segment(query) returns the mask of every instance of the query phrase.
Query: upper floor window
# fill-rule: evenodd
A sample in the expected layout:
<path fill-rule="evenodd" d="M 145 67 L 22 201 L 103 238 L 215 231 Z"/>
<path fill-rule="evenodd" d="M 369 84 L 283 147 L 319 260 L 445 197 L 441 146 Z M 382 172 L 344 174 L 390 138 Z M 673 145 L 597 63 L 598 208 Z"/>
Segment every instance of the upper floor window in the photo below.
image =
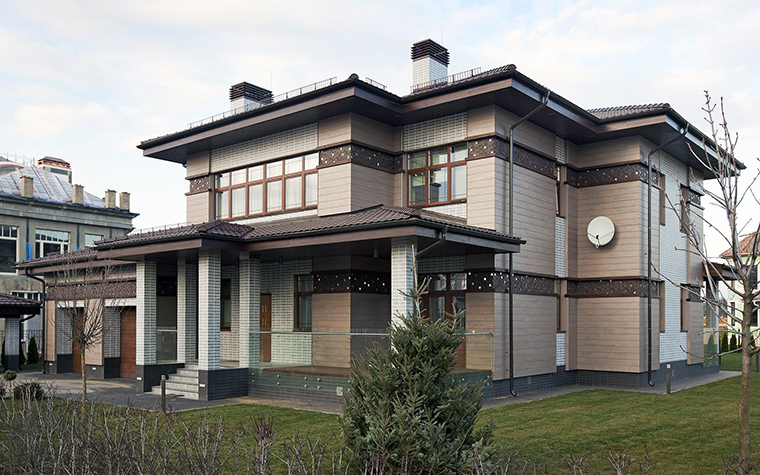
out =
<path fill-rule="evenodd" d="M 466 159 L 468 154 L 466 143 L 457 145 L 440 147 L 428 150 L 409 153 L 407 160 L 407 165 L 409 181 L 409 205 L 437 204 L 465 200 L 467 193 Z"/>
<path fill-rule="evenodd" d="M 0 272 L 14 272 L 15 270 L 17 239 L 17 227 L 12 226 L 0 225 Z"/>
<path fill-rule="evenodd" d="M 86 248 L 90 248 L 94 247 L 95 243 L 101 240 L 105 237 L 103 235 L 95 234 L 85 234 L 85 243 L 84 243 Z"/>
<path fill-rule="evenodd" d="M 53 254 L 61 254 L 67 252 L 69 249 L 69 233 L 70 232 L 38 229 L 36 231 L 36 257 L 38 258 Z"/>
<path fill-rule="evenodd" d="M 215 218 L 226 219 L 261 215 L 308 208 L 317 206 L 317 167 L 319 163 L 318 153 L 304 155 L 253 166 L 247 168 L 221 173 L 215 176 L 215 193 L 216 209 Z"/>

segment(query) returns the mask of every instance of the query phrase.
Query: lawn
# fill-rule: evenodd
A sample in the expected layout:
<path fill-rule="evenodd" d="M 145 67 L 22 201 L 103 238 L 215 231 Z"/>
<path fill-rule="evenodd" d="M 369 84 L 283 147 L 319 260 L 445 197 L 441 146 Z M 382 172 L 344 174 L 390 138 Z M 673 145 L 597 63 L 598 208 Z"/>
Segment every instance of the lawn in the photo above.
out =
<path fill-rule="evenodd" d="M 560 454 L 578 455 L 588 451 L 594 452 L 591 465 L 599 470 L 607 467 L 601 451 L 621 452 L 630 448 L 630 456 L 640 460 L 648 452 L 652 465 L 652 473 L 722 473 L 723 461 L 737 454 L 736 421 L 739 381 L 737 377 L 665 396 L 623 391 L 589 390 L 543 400 L 483 410 L 480 415 L 481 423 L 490 422 L 495 424 L 496 445 L 504 455 L 517 450 L 520 456 L 546 466 L 550 473 L 566 473 Z M 183 413 L 183 417 L 199 419 L 204 417 L 221 418 L 232 428 L 256 415 L 270 415 L 274 417 L 278 445 L 296 433 L 322 437 L 339 436 L 337 416 L 257 405 L 230 405 Z M 760 407 L 760 382 L 753 381 L 753 407 Z M 756 417 L 752 427 L 753 434 L 760 434 L 760 423 Z"/>

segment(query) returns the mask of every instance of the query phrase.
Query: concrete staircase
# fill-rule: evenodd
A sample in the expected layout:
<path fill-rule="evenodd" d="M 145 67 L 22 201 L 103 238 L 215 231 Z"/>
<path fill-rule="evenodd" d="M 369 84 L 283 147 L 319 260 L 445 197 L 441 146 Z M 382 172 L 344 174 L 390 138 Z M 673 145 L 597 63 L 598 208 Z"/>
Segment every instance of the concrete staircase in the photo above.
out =
<path fill-rule="evenodd" d="M 181 396 L 190 399 L 198 400 L 198 389 L 199 385 L 198 366 L 186 364 L 185 368 L 179 368 L 175 374 L 170 374 L 166 381 L 166 393 L 167 397 Z M 151 393 L 161 395 L 161 386 L 153 386 Z"/>

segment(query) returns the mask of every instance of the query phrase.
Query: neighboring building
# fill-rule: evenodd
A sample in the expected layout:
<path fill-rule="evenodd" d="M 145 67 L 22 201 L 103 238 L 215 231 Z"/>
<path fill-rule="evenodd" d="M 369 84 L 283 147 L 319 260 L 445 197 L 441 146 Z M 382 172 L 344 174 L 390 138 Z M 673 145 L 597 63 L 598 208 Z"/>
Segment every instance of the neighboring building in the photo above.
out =
<path fill-rule="evenodd" d="M 654 381 L 665 381 L 664 364 L 671 363 L 676 379 L 719 370 L 704 361 L 703 306 L 669 281 L 699 288 L 702 284 L 702 265 L 689 257 L 687 241 L 676 215 L 666 212 L 664 196 L 693 213 L 701 213 L 699 184 L 712 176 L 694 159 L 688 147 L 700 149 L 707 138 L 693 126 L 676 142 L 687 122 L 667 104 L 584 110 L 508 66 L 447 76 L 448 50 L 428 39 L 412 46 L 414 84 L 410 95 L 398 97 L 370 79 L 327 80 L 280 96 L 245 82 L 230 88 L 231 111 L 140 144 L 145 156 L 181 164 L 187 168 L 187 226 L 141 233 L 96 244 L 98 259 L 134 262 L 135 302 L 122 319 L 121 345 L 133 340 L 136 348 L 110 346 L 111 365 L 121 364 L 123 375 L 132 374 L 143 391 L 159 383 L 161 374 L 171 374 L 172 391 L 207 400 L 249 394 L 333 400 L 349 390 L 350 363 L 373 343 L 387 344 L 386 330 L 396 313 L 412 311 L 402 294 L 415 284 L 415 272 L 432 279 L 424 310 L 432 318 L 447 318 L 444 312 L 465 311 L 466 340 L 458 354 L 457 376 L 488 379 L 486 396 L 508 395 L 511 383 L 517 392 L 575 383 L 637 388 L 647 384 L 649 369 Z M 650 285 L 647 276 L 647 156 L 661 146 L 652 156 L 654 169 L 652 262 L 668 277 Z M 24 263 L 22 268 L 53 273 L 56 258 Z M 59 344 L 55 354 L 45 354 L 49 365 L 70 359 L 71 350 Z M 530 113 L 530 118 L 514 129 L 514 153 L 510 153 L 510 128 Z M 508 256 L 514 259 L 514 289 L 509 289 Z M 647 296 L 655 300 L 650 326 L 647 314 Z M 510 182 L 514 190 L 513 215 L 508 202 Z"/>
<path fill-rule="evenodd" d="M 29 166 L 0 157 L 0 292 L 23 298 L 41 301 L 43 290 L 42 282 L 16 273 L 15 262 L 93 246 L 99 240 L 123 236 L 132 230 L 132 219 L 137 215 L 129 211 L 129 193 L 122 193 L 117 205 L 115 191 L 106 191 L 105 200 L 86 192 L 82 186 L 71 183 L 72 173 L 70 164 L 58 158 L 46 157 L 38 160 L 37 166 Z M 31 335 L 40 335 L 39 318 L 35 317 L 21 322 L 21 337 L 24 342 Z"/>
<path fill-rule="evenodd" d="M 727 295 L 728 310 L 739 318 L 743 318 L 743 301 L 734 291 L 743 291 L 743 286 L 739 281 L 732 279 L 731 284 L 726 291 Z M 754 233 L 742 237 L 739 243 L 739 256 L 743 263 L 748 262 L 752 255 L 758 256 L 760 243 L 756 243 L 758 235 Z M 760 329 L 760 297 L 755 302 L 754 312 L 750 316 L 751 329 L 753 332 Z M 733 249 L 728 249 L 720 255 L 731 267 L 736 264 L 733 253 Z M 760 261 L 755 263 L 754 280 L 757 284 L 758 269 L 760 266 Z M 725 322 L 732 325 L 736 331 L 740 331 L 741 325 L 730 321 Z"/>

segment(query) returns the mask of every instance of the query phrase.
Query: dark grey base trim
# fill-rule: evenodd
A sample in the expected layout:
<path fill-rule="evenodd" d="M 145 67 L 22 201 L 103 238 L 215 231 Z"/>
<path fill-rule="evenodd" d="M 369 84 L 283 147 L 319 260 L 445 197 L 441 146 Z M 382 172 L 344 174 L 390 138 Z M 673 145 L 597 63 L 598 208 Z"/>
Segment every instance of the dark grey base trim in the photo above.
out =
<path fill-rule="evenodd" d="M 4 355 L 4 369 L 7 370 L 20 371 L 20 360 L 19 355 Z"/>
<path fill-rule="evenodd" d="M 169 375 L 175 373 L 178 368 L 183 368 L 185 363 L 166 363 L 164 364 L 158 364 L 142 366 L 137 364 L 136 369 L 136 389 L 141 392 L 151 391 L 152 387 L 160 384 L 161 375 Z"/>
<path fill-rule="evenodd" d="M 207 401 L 237 397 L 248 396 L 248 368 L 231 368 L 212 371 L 198 370 L 199 383 L 198 394 L 199 400 Z"/>
<path fill-rule="evenodd" d="M 104 358 L 104 362 L 103 375 L 104 378 L 116 378 L 121 376 L 120 372 L 121 370 L 121 361 L 119 356 L 115 358 Z"/>
<path fill-rule="evenodd" d="M 44 361 L 43 364 L 44 372 L 47 374 L 56 374 L 58 373 L 57 368 L 57 362 L 55 361 Z"/>
<path fill-rule="evenodd" d="M 68 373 L 73 372 L 73 354 L 56 354 L 56 361 L 57 362 L 56 369 L 56 373 Z"/>

